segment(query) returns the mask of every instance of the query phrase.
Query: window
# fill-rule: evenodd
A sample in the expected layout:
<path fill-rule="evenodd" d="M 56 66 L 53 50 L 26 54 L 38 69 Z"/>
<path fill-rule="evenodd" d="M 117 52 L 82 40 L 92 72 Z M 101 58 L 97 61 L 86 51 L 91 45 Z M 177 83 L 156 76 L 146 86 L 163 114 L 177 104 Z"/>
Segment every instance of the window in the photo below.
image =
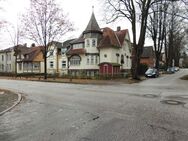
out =
<path fill-rule="evenodd" d="M 107 58 L 107 54 L 104 54 L 104 57 Z"/>
<path fill-rule="evenodd" d="M 86 46 L 89 47 L 90 47 L 90 40 L 88 38 L 86 41 Z"/>
<path fill-rule="evenodd" d="M 54 66 L 54 62 L 52 61 L 50 61 L 50 68 L 53 68 Z"/>
<path fill-rule="evenodd" d="M 91 64 L 94 64 L 94 55 L 91 55 Z"/>
<path fill-rule="evenodd" d="M 124 55 L 121 55 L 121 64 L 124 64 Z"/>
<path fill-rule="evenodd" d="M 53 56 L 53 51 L 49 51 L 49 56 Z"/>
<path fill-rule="evenodd" d="M 11 64 L 8 65 L 8 70 L 11 71 Z"/>
<path fill-rule="evenodd" d="M 117 63 L 119 63 L 119 54 L 118 53 L 116 54 L 117 58 Z"/>
<path fill-rule="evenodd" d="M 75 56 L 71 57 L 70 61 L 70 65 L 80 65 L 80 62 L 81 60 L 79 56 Z"/>
<path fill-rule="evenodd" d="M 129 56 L 126 56 L 127 60 L 127 68 L 129 64 L 128 65 L 129 61 L 128 58 L 129 60 Z"/>
<path fill-rule="evenodd" d="M 87 59 L 87 64 L 89 64 L 90 56 L 88 54 Z"/>
<path fill-rule="evenodd" d="M 83 48 L 83 44 L 74 44 L 73 47 L 73 49 L 76 49 Z"/>
<path fill-rule="evenodd" d="M 96 39 L 92 39 L 92 47 L 96 47 Z"/>
<path fill-rule="evenodd" d="M 98 64 L 98 56 L 96 54 L 95 59 L 95 64 Z"/>
<path fill-rule="evenodd" d="M 4 61 L 4 55 L 2 55 L 2 61 Z"/>
<path fill-rule="evenodd" d="M 40 64 L 38 63 L 34 63 L 33 65 L 33 69 L 39 69 Z"/>
<path fill-rule="evenodd" d="M 4 71 L 4 64 L 2 64 L 2 71 Z"/>
<path fill-rule="evenodd" d="M 67 49 L 68 48 L 62 48 L 61 51 L 62 54 L 66 54 L 65 53 Z"/>
<path fill-rule="evenodd" d="M 66 61 L 62 61 L 62 68 L 66 68 Z"/>
<path fill-rule="evenodd" d="M 21 54 L 19 54 L 18 59 L 21 59 Z"/>
<path fill-rule="evenodd" d="M 19 69 L 21 72 L 22 68 L 22 63 L 19 63 Z"/>

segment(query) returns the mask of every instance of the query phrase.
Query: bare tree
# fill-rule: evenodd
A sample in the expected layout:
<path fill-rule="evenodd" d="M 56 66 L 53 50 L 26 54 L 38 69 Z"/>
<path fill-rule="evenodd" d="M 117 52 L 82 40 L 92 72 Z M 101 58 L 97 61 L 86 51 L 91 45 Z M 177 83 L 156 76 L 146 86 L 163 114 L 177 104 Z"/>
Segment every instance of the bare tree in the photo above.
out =
<path fill-rule="evenodd" d="M 73 30 L 72 25 L 65 14 L 64 16 L 64 14 L 61 8 L 57 5 L 55 0 L 31 0 L 30 8 L 28 11 L 28 13 L 23 16 L 23 20 L 22 21 L 24 24 L 24 28 L 26 37 L 31 40 L 35 41 L 36 43 L 44 46 L 43 54 L 44 60 L 44 79 L 47 79 L 47 61 L 48 43 L 52 42 L 54 40 L 59 40 L 66 33 Z"/>
<path fill-rule="evenodd" d="M 15 75 L 17 75 L 17 56 L 20 52 L 20 50 L 18 48 L 19 45 L 21 40 L 24 35 L 22 31 L 23 30 L 20 30 L 21 25 L 17 23 L 17 24 L 16 26 L 12 24 L 8 23 L 7 23 L 4 28 L 5 28 L 5 30 L 9 35 L 11 44 L 12 43 L 14 47 L 15 64 Z"/>
<path fill-rule="evenodd" d="M 133 79 L 139 79 L 138 72 L 139 72 L 140 60 L 141 55 L 143 50 L 143 48 L 145 41 L 146 29 L 147 25 L 148 13 L 150 8 L 152 4 L 153 4 L 158 0 L 105 0 L 105 2 L 108 12 L 106 13 L 108 13 L 107 17 L 109 22 L 112 22 L 120 18 L 125 18 L 129 20 L 132 26 L 133 44 L 133 51 L 132 56 L 133 54 L 132 61 L 132 75 Z M 138 26 L 137 21 L 139 21 L 139 25 Z M 140 35 L 137 36 L 137 33 L 138 34 Z"/>
<path fill-rule="evenodd" d="M 176 2 L 172 2 L 170 6 L 169 12 L 168 15 L 169 20 L 168 21 L 169 24 L 167 26 L 168 30 L 167 34 L 166 47 L 165 51 L 166 53 L 166 62 L 167 66 L 171 67 L 175 65 L 179 65 L 180 51 L 182 47 L 184 42 L 183 43 L 184 35 L 184 26 L 183 24 L 184 18 L 181 18 L 183 17 L 178 15 L 182 15 L 181 11 L 177 5 L 177 3 Z"/>
<path fill-rule="evenodd" d="M 165 0 L 160 0 L 159 2 L 153 5 L 152 5 L 150 13 L 148 20 L 148 25 L 147 27 L 149 36 L 152 38 L 154 44 L 155 60 L 155 66 L 158 70 L 159 68 L 159 63 L 161 55 L 161 52 L 163 48 L 164 50 L 165 42 L 167 23 L 167 13 L 169 2 Z"/>

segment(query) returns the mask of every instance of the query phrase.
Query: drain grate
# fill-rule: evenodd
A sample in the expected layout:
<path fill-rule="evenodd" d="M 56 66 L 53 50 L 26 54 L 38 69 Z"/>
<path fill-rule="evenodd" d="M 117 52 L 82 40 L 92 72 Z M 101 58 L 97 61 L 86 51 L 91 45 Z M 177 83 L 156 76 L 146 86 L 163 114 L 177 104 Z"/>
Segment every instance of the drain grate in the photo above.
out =
<path fill-rule="evenodd" d="M 174 100 L 164 100 L 160 101 L 161 103 L 171 105 L 184 105 L 185 103 L 180 101 Z"/>

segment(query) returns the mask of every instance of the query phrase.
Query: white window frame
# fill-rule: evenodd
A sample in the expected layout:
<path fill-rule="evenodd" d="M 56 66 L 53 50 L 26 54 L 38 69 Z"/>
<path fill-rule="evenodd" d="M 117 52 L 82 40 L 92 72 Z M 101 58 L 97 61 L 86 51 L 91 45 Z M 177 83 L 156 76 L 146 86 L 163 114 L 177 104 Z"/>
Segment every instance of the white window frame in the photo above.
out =
<path fill-rule="evenodd" d="M 50 60 L 49 65 L 51 69 L 54 68 L 54 63 L 55 62 L 51 61 Z"/>
<path fill-rule="evenodd" d="M 62 62 L 62 66 L 61 64 L 62 68 L 66 68 L 66 61 L 64 59 Z"/>

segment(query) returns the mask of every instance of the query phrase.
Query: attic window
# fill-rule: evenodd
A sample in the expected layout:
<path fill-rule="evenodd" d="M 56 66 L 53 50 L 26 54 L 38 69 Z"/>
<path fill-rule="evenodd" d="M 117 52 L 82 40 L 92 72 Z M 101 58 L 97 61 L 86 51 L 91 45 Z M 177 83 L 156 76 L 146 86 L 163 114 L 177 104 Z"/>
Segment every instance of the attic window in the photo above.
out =
<path fill-rule="evenodd" d="M 66 54 L 65 53 L 67 49 L 66 48 L 62 48 L 61 51 L 62 54 Z"/>
<path fill-rule="evenodd" d="M 53 56 L 53 51 L 50 51 L 49 54 L 51 56 Z"/>

